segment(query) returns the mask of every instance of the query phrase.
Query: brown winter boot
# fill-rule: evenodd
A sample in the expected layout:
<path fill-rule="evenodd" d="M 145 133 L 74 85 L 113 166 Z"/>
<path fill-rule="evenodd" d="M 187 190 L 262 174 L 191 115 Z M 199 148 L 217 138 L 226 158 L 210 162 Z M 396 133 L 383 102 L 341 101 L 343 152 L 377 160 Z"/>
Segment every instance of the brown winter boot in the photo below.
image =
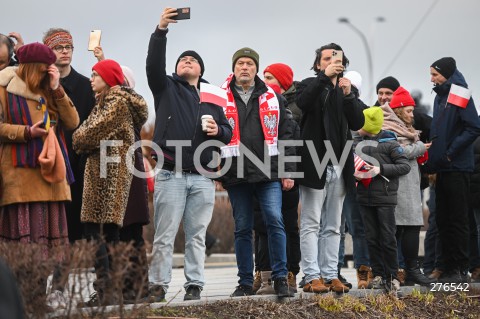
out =
<path fill-rule="evenodd" d="M 321 293 L 325 293 L 329 291 L 329 288 L 325 286 L 324 281 L 323 279 L 314 279 L 310 282 L 306 283 L 304 287 L 303 286 L 303 291 L 306 292 Z"/>
<path fill-rule="evenodd" d="M 337 293 L 347 293 L 349 292 L 349 288 L 341 282 L 338 278 L 334 278 L 334 279 L 327 281 L 325 281 L 325 286 L 330 290 Z"/>
<path fill-rule="evenodd" d="M 293 273 L 294 272 L 288 272 L 287 280 L 289 287 L 293 291 L 296 293 L 297 292 L 296 277 Z"/>
<path fill-rule="evenodd" d="M 261 286 L 262 281 L 261 277 L 261 273 L 260 271 L 256 271 L 255 274 L 252 289 L 252 290 L 255 294 Z"/>
<path fill-rule="evenodd" d="M 435 268 L 428 276 L 428 278 L 438 280 L 441 276 L 443 273 L 443 271 L 439 269 Z"/>
<path fill-rule="evenodd" d="M 272 284 L 272 280 L 271 277 L 272 271 L 262 271 L 261 274 L 261 287 L 257 290 L 256 295 L 267 295 L 276 294 L 276 293 Z"/>
<path fill-rule="evenodd" d="M 398 281 L 400 282 L 400 286 L 404 286 L 405 285 L 406 273 L 404 269 L 400 268 L 399 270 L 398 268 L 397 277 Z"/>
<path fill-rule="evenodd" d="M 471 273 L 471 282 L 476 283 L 480 282 L 480 267 L 478 267 L 474 269 L 473 270 Z"/>
<path fill-rule="evenodd" d="M 358 289 L 366 289 L 370 280 L 369 279 L 369 275 L 371 272 L 371 271 L 370 267 L 363 265 L 361 265 L 357 270 L 357 279 L 358 283 L 357 285 Z"/>

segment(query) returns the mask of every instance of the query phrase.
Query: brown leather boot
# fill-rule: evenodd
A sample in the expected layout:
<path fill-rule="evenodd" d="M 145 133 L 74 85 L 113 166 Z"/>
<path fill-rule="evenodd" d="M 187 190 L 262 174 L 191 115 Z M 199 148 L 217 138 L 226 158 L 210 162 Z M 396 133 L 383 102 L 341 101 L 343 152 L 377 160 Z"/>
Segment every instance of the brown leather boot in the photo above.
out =
<path fill-rule="evenodd" d="M 363 265 L 361 265 L 357 270 L 357 279 L 358 283 L 357 285 L 358 289 L 366 289 L 370 280 L 369 279 L 369 275 L 371 272 L 371 271 L 370 267 Z"/>
<path fill-rule="evenodd" d="M 349 292 L 349 288 L 341 282 L 338 278 L 334 278 L 334 279 L 327 281 L 325 281 L 325 286 L 330 290 L 337 293 L 347 293 Z"/>
<path fill-rule="evenodd" d="M 471 273 L 471 282 L 477 283 L 480 282 L 480 267 L 476 267 L 478 268 L 473 269 Z"/>
<path fill-rule="evenodd" d="M 294 272 L 288 272 L 287 280 L 288 282 L 289 287 L 296 293 L 297 291 L 296 276 L 292 273 Z"/>
<path fill-rule="evenodd" d="M 399 270 L 398 268 L 397 277 L 398 281 L 400 282 L 400 286 L 404 286 L 405 284 L 406 274 L 405 270 L 400 268 Z"/>
<path fill-rule="evenodd" d="M 255 274 L 252 289 L 252 290 L 255 294 L 261 286 L 262 281 L 261 277 L 261 273 L 260 271 L 256 271 Z"/>
<path fill-rule="evenodd" d="M 303 291 L 306 292 L 321 293 L 325 293 L 329 291 L 329 288 L 325 286 L 324 281 L 323 279 L 313 279 L 313 280 L 305 284 L 304 288 L 303 286 Z"/>
<path fill-rule="evenodd" d="M 438 280 L 441 276 L 443 273 L 443 271 L 437 268 L 435 268 L 428 276 L 428 278 Z"/>

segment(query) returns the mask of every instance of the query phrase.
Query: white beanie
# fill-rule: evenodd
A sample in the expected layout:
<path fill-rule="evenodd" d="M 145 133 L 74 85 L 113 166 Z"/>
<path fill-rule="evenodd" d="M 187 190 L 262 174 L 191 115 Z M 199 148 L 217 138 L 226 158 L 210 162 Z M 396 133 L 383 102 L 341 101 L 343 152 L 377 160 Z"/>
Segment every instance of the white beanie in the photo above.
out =
<path fill-rule="evenodd" d="M 127 83 L 130 88 L 134 89 L 135 85 L 134 73 L 133 72 L 129 67 L 121 65 L 121 68 L 123 72 L 123 74 L 125 78 L 128 83 Z"/>
<path fill-rule="evenodd" d="M 344 77 L 350 80 L 352 85 L 356 87 L 359 93 L 359 97 L 361 95 L 362 77 L 360 73 L 356 71 L 349 71 L 345 73 Z"/>

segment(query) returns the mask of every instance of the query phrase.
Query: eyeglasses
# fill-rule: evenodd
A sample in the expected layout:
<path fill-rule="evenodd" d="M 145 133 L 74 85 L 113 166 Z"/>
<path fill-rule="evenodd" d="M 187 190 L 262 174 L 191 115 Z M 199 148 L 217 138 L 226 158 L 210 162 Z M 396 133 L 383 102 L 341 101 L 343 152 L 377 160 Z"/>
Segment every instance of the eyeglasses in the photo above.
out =
<path fill-rule="evenodd" d="M 179 62 L 186 62 L 188 61 L 192 63 L 199 63 L 199 62 L 196 58 L 192 57 L 188 57 L 186 56 L 181 58 L 180 58 Z"/>
<path fill-rule="evenodd" d="M 68 52 L 73 51 L 74 47 L 75 46 L 70 45 L 64 46 L 58 45 L 53 48 L 56 52 L 61 53 L 62 53 L 64 49 Z"/>

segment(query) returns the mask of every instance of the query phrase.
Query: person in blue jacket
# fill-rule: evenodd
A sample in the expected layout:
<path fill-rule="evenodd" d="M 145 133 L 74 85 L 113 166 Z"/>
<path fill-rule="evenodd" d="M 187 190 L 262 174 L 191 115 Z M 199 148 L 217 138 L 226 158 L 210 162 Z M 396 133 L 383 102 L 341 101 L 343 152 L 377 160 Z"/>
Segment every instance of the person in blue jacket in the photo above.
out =
<path fill-rule="evenodd" d="M 446 268 L 438 281 L 446 283 L 459 283 L 467 281 L 468 259 L 468 238 L 469 234 L 468 213 L 468 201 L 470 176 L 474 168 L 474 162 L 473 143 L 480 134 L 480 120 L 472 98 L 470 98 L 466 107 L 462 107 L 448 102 L 448 98 L 452 85 L 468 88 L 465 79 L 456 66 L 456 61 L 451 57 L 444 57 L 434 62 L 430 68 L 431 81 L 434 85 L 433 89 L 437 94 L 434 101 L 434 109 L 430 135 L 432 145 L 429 151 L 429 158 L 427 165 L 429 172 L 437 174 L 436 183 L 436 218 Z"/>

